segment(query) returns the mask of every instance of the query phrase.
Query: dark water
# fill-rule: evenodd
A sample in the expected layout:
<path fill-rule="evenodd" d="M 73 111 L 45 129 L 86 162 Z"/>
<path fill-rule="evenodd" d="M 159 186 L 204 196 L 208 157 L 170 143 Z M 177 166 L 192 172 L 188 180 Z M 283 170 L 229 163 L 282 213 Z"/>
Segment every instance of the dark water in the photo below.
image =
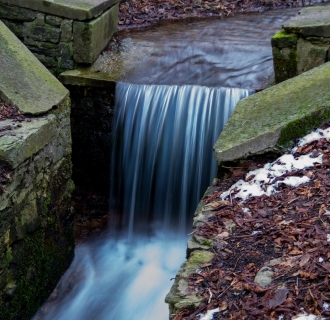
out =
<path fill-rule="evenodd" d="M 122 52 L 118 54 L 112 53 L 101 55 L 93 66 L 93 69 L 107 72 L 114 72 L 117 67 L 128 71 L 122 80 L 126 82 L 139 84 L 180 85 L 197 85 L 213 87 L 227 87 L 251 89 L 258 89 L 263 88 L 272 80 L 273 66 L 270 39 L 275 33 L 281 29 L 282 24 L 297 13 L 299 9 L 295 9 L 273 10 L 262 13 L 241 14 L 225 18 L 214 18 L 206 20 L 186 21 L 180 21 L 173 23 L 165 23 L 158 27 L 154 27 L 147 30 L 134 30 L 121 33 L 120 37 L 124 38 Z"/>
<path fill-rule="evenodd" d="M 238 16 L 228 19 L 178 23 L 158 27 L 144 32 L 138 31 L 125 34 L 131 38 L 127 51 L 135 58 L 140 57 L 140 62 L 130 73 L 129 83 L 119 83 L 117 87 L 115 116 L 110 218 L 112 226 L 108 231 L 77 246 L 74 261 L 47 302 L 41 308 L 34 319 L 71 320 L 168 320 L 168 308 L 164 300 L 179 266 L 184 261 L 187 235 L 193 212 L 202 194 L 215 176 L 216 165 L 212 151 L 212 147 L 238 100 L 252 93 L 249 89 L 264 85 L 272 72 L 270 38 L 280 27 L 281 23 L 297 10 Z M 103 62 L 103 68 L 111 68 L 108 58 L 101 57 L 97 64 Z M 111 60 L 122 59 L 125 53 Z M 122 214 L 122 219 L 111 218 L 118 217 L 118 213 Z"/>

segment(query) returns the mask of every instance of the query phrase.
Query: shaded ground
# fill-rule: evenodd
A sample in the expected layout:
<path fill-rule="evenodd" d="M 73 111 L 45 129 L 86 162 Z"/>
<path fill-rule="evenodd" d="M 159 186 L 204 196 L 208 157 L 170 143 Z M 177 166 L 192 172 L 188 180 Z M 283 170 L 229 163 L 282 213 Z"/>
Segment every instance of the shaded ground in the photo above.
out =
<path fill-rule="evenodd" d="M 219 242 L 214 243 L 210 250 L 216 254 L 213 261 L 191 276 L 189 280 L 189 289 L 193 294 L 205 296 L 205 303 L 201 304 L 198 310 L 184 310 L 173 319 L 178 320 L 196 320 L 201 318 L 197 315 L 219 307 L 220 312 L 214 314 L 214 319 L 290 319 L 303 311 L 329 319 L 330 315 L 330 242 L 330 212 L 328 207 L 330 191 L 330 142 L 324 138 L 299 148 L 293 156 L 298 156 L 311 153 L 313 157 L 323 154 L 323 163 L 300 170 L 293 171 L 287 175 L 306 176 L 312 179 L 307 183 L 294 188 L 283 184 L 279 186 L 278 192 L 270 196 L 252 197 L 242 204 L 235 198 L 219 203 L 220 195 L 238 180 L 245 178 L 247 172 L 263 165 L 258 162 L 249 160 L 238 168 L 231 168 L 232 177 L 219 181 L 218 190 L 203 199 L 204 203 L 210 206 L 218 201 L 218 205 L 213 208 L 214 213 L 207 222 L 195 229 L 194 233 L 209 239 L 226 231 L 225 220 L 232 219 L 236 225 L 232 235 Z M 261 286 L 254 280 L 261 267 L 267 267 L 274 272 L 271 284 L 267 286 Z"/>
<path fill-rule="evenodd" d="M 226 16 L 241 12 L 263 11 L 275 8 L 281 8 L 308 5 L 316 3 L 321 1 L 309 0 L 310 1 L 299 0 L 215 0 L 211 0 L 207 1 L 201 0 L 121 0 L 119 10 L 119 29 L 131 27 L 143 26 L 153 24 L 160 20 L 175 19 L 180 19 L 196 17 Z"/>
<path fill-rule="evenodd" d="M 0 100 L 0 137 L 5 136 L 3 135 L 5 134 L 1 132 L 6 132 L 7 133 L 13 129 L 13 126 L 23 126 L 19 123 L 21 122 L 26 121 L 31 121 L 30 118 L 23 115 L 20 112 L 17 108 L 6 103 L 1 99 Z M 10 180 L 10 171 L 6 165 L 0 163 L 0 194 L 3 194 L 5 191 L 5 186 Z M 1 121 L 8 120 L 13 120 L 13 125 L 9 125 L 3 126 L 1 125 Z"/>

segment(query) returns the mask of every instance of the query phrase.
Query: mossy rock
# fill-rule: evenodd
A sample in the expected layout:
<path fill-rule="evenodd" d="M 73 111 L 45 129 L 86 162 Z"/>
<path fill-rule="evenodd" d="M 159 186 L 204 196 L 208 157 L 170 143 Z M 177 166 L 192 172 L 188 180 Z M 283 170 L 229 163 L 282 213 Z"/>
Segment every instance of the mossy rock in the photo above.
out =
<path fill-rule="evenodd" d="M 254 154 L 260 154 L 271 151 L 281 153 L 288 147 L 293 144 L 293 140 L 303 136 L 310 130 L 314 129 L 330 119 L 330 63 L 326 63 L 301 75 L 288 80 L 242 100 L 238 103 L 214 147 L 215 153 L 218 161 L 230 161 L 245 158 Z"/>

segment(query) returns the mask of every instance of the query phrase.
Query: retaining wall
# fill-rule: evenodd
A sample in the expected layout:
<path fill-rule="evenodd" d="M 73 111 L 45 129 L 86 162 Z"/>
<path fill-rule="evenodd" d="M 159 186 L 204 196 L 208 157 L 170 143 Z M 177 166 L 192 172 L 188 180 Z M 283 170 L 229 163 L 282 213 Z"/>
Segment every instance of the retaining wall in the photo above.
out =
<path fill-rule="evenodd" d="M 70 102 L 69 93 L 9 30 L 1 21 L 0 24 L 0 97 L 7 103 L 16 107 L 22 115 L 16 114 L 13 119 L 3 119 L 8 112 L 5 105 L 0 111 L 0 170 L 1 174 L 0 209 L 0 319 L 30 319 L 52 291 L 60 277 L 70 264 L 74 252 L 73 215 L 71 211 L 71 194 L 74 188 L 71 178 L 71 143 L 70 120 Z"/>
<path fill-rule="evenodd" d="M 283 25 L 283 29 L 272 38 L 272 44 L 275 75 L 275 80 L 278 83 L 303 73 L 329 61 L 330 35 L 330 24 L 329 20 L 330 12 L 330 6 L 320 6 L 316 7 L 304 8 L 299 12 L 299 16 L 293 18 Z"/>
<path fill-rule="evenodd" d="M 114 0 L 99 0 L 95 1 L 89 0 L 83 2 L 79 2 L 71 0 L 62 1 L 58 0 L 51 1 L 29 0 L 25 1 L 9 0 L 0 0 L 0 18 L 7 26 L 29 49 L 48 69 L 57 74 L 65 70 L 74 69 L 77 64 L 89 64 L 93 63 L 101 52 L 106 46 L 113 35 L 117 32 L 118 12 L 118 1 Z"/>

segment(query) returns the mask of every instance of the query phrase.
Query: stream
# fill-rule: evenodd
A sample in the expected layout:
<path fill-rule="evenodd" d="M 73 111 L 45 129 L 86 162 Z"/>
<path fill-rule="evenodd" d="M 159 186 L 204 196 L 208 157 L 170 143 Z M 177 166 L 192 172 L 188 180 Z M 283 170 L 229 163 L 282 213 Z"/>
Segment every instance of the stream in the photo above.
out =
<path fill-rule="evenodd" d="M 217 164 L 212 152 L 212 147 L 238 101 L 258 90 L 266 87 L 272 80 L 273 71 L 270 39 L 290 17 L 297 14 L 298 8 L 240 15 L 224 19 L 188 20 L 161 24 L 146 29 L 126 31 L 120 35 L 124 38 L 121 52 L 102 54 L 94 65 L 95 69 L 110 72 L 119 66 L 128 71 L 123 81 L 117 84 L 115 113 L 113 122 L 114 134 L 111 174 L 109 228 L 100 234 L 96 234 L 76 245 L 74 261 L 49 298 L 32 319 L 39 320 L 168 320 L 168 307 L 164 301 L 179 267 L 185 258 L 185 250 L 194 210 L 206 189 L 216 176 Z"/>

